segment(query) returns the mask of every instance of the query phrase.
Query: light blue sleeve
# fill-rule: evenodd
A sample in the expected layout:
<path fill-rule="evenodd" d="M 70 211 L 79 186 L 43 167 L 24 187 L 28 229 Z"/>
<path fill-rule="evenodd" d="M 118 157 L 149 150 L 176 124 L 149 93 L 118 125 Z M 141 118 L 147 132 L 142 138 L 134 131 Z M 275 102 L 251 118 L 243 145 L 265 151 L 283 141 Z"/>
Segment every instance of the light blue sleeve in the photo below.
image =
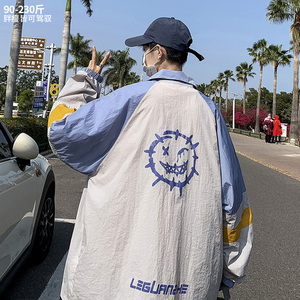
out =
<path fill-rule="evenodd" d="M 207 97 L 201 93 L 202 96 L 207 103 L 211 109 L 215 117 L 216 123 L 216 129 L 218 141 L 219 155 L 221 171 L 222 189 L 222 200 L 223 210 L 228 214 L 234 214 L 238 209 L 243 199 L 243 194 L 246 191 L 240 166 L 235 150 L 230 137 L 228 129 L 222 116 L 218 108 L 214 102 Z"/>
<path fill-rule="evenodd" d="M 74 112 L 63 119 L 52 123 L 49 132 L 49 138 L 54 148 L 62 161 L 74 169 L 82 173 L 89 175 L 95 172 L 102 160 L 107 154 L 117 139 L 125 125 L 137 106 L 151 86 L 155 83 L 147 81 L 124 87 L 104 97 L 99 98 L 84 105 Z M 59 100 L 63 103 L 63 99 Z"/>
<path fill-rule="evenodd" d="M 221 168 L 222 184 L 222 199 L 223 209 L 227 214 L 231 215 L 236 213 L 240 206 L 243 200 L 243 195 L 246 191 L 246 190 L 239 162 L 233 145 L 230 137 L 228 129 L 222 116 L 220 116 L 220 112 L 218 109 L 216 116 L 217 122 L 217 131 L 219 150 Z"/>
<path fill-rule="evenodd" d="M 202 96 L 211 109 L 215 117 L 219 154 L 221 178 L 223 217 L 223 274 L 222 283 L 229 287 L 233 287 L 235 282 L 239 283 L 243 281 L 245 276 L 245 269 L 248 263 L 253 241 L 253 231 L 251 210 L 248 200 L 245 186 L 239 162 L 226 125 L 224 120 L 218 108 L 213 101 L 203 95 Z"/>

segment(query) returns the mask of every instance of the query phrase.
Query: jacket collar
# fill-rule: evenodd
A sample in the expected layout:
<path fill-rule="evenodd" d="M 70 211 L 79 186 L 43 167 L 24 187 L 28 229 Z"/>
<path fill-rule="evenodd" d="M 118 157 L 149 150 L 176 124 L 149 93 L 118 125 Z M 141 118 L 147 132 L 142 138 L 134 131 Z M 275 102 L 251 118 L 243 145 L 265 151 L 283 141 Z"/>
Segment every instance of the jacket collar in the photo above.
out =
<path fill-rule="evenodd" d="M 192 78 L 187 76 L 184 72 L 180 71 L 174 71 L 163 69 L 155 74 L 149 79 L 150 81 L 155 80 L 171 80 L 178 81 L 192 85 L 196 88 L 196 85 L 193 79 Z"/>

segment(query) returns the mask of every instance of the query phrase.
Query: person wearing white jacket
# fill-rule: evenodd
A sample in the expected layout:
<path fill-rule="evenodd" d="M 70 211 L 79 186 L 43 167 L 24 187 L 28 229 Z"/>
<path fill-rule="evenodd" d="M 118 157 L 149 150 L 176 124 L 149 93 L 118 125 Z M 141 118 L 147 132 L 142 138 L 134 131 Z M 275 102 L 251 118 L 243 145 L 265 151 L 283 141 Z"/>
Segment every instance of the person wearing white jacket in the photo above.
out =
<path fill-rule="evenodd" d="M 124 41 L 127 46 L 142 46 L 144 51 L 143 63 L 145 72 L 150 76 L 149 80 L 126 86 L 100 98 L 101 69 L 108 58 L 108 54 L 100 66 L 96 65 L 96 49 L 93 47 L 93 57 L 88 67 L 69 79 L 53 106 L 49 119 L 48 136 L 52 148 L 61 160 L 74 169 L 88 176 L 80 204 L 65 269 L 61 294 L 62 300 L 89 299 L 139 299 L 217 299 L 220 287 L 230 288 L 244 279 L 253 239 L 252 216 L 238 160 L 225 123 L 216 105 L 196 89 L 194 81 L 181 70 L 190 52 L 202 60 L 203 56 L 190 48 L 192 41 L 191 35 L 185 24 L 175 18 L 159 18 L 152 22 L 144 34 Z"/>

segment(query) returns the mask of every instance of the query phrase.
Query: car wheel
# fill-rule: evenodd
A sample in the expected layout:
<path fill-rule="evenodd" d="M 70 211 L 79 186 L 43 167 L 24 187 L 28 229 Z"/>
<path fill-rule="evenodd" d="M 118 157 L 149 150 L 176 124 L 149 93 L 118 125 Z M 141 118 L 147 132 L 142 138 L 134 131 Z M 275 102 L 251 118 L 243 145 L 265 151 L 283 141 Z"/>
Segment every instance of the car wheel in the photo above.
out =
<path fill-rule="evenodd" d="M 54 228 L 55 205 L 54 200 L 54 193 L 49 190 L 46 194 L 38 221 L 37 229 L 34 241 L 32 257 L 35 262 L 39 262 L 43 260 L 46 256 L 49 250 L 51 244 Z"/>

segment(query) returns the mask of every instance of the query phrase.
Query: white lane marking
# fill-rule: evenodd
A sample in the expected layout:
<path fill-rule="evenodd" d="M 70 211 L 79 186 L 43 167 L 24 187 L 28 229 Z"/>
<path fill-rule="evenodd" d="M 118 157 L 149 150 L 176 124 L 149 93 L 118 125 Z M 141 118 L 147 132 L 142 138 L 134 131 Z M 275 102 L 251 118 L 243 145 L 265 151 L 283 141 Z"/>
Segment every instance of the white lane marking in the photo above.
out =
<path fill-rule="evenodd" d="M 75 224 L 76 220 L 77 219 L 69 219 L 59 218 L 55 218 L 55 222 L 64 223 L 68 223 Z"/>
<path fill-rule="evenodd" d="M 63 276 L 63 273 L 67 256 L 67 253 L 66 253 L 53 274 L 43 292 L 39 298 L 38 300 L 57 300 L 60 298 L 60 294 Z"/>

